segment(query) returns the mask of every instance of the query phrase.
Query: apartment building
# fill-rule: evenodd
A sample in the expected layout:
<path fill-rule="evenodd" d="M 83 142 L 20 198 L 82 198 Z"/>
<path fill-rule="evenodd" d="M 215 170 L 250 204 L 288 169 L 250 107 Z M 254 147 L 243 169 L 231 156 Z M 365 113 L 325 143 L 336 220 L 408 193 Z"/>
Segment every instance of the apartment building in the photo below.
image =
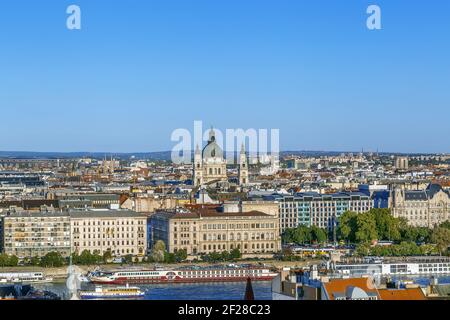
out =
<path fill-rule="evenodd" d="M 113 256 L 122 256 L 130 254 L 134 256 L 144 256 L 146 252 L 147 238 L 147 216 L 131 211 L 114 210 L 84 211 L 69 211 L 72 239 L 72 251 L 80 253 L 87 249 L 92 253 L 97 252 L 100 254 L 110 251 Z"/>
<path fill-rule="evenodd" d="M 242 212 L 228 208 L 225 213 L 223 206 L 219 207 L 210 206 L 175 212 L 157 212 L 151 219 L 153 243 L 159 240 L 164 241 L 169 252 L 175 252 L 181 249 L 186 249 L 188 254 L 192 256 L 214 252 L 230 251 L 237 248 L 245 256 L 258 256 L 271 255 L 281 250 L 281 242 L 278 215 L 273 215 L 257 211 Z"/>
<path fill-rule="evenodd" d="M 292 195 L 275 195 L 265 198 L 276 200 L 279 205 L 281 234 L 288 228 L 295 228 L 300 225 L 315 226 L 327 229 L 331 231 L 341 215 L 347 211 L 351 211 L 359 213 L 366 212 L 373 208 L 373 201 L 368 195 L 358 192 L 347 192 L 345 193 L 328 194 L 308 193 L 299 193 Z"/>
<path fill-rule="evenodd" d="M 70 255 L 70 216 L 66 213 L 52 212 L 21 211 L 17 212 L 7 213 L 1 220 L 1 233 L 3 252 L 9 255 L 15 255 L 20 259 L 36 257 L 41 257 L 50 252 L 56 251 L 66 258 Z"/>

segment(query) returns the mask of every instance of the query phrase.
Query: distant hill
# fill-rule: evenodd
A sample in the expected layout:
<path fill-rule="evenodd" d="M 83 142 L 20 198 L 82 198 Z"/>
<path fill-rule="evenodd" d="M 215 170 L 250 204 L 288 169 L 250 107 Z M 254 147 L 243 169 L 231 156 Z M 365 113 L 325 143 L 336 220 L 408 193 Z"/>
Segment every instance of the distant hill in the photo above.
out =
<path fill-rule="evenodd" d="M 61 159 L 80 158 L 87 157 L 97 159 L 110 158 L 111 156 L 117 159 L 145 159 L 162 160 L 171 161 L 171 151 L 152 152 L 134 153 L 125 153 L 91 152 L 38 152 L 16 151 L 0 151 L 0 158 L 21 159 Z M 336 156 L 345 153 L 349 153 L 349 151 L 282 151 L 279 156 L 284 157 L 292 155 L 299 156 Z M 385 155 L 389 155 L 394 153 L 379 153 Z M 358 154 L 360 152 L 353 152 L 354 154 Z"/>
<path fill-rule="evenodd" d="M 113 157 L 117 159 L 129 159 L 133 158 L 138 159 L 171 160 L 171 152 L 167 151 L 159 152 L 137 153 L 127 153 L 83 152 L 22 152 L 0 151 L 0 158 L 23 159 L 63 159 L 80 158 L 87 157 L 97 159 L 101 159 Z"/>

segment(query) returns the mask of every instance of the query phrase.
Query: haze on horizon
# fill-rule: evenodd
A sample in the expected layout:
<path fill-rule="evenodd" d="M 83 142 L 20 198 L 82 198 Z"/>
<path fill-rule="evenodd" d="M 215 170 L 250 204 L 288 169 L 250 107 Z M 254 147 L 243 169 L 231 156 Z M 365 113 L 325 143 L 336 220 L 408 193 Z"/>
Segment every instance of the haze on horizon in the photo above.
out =
<path fill-rule="evenodd" d="M 222 130 L 229 128 L 280 129 L 280 150 L 371 151 L 411 153 L 450 153 L 450 64 L 449 19 L 450 1 L 365 0 L 339 1 L 316 0 L 248 1 L 173 0 L 169 1 L 87 1 L 17 0 L 3 3 L 0 17 L 0 150 L 46 152 L 105 152 L 122 153 L 168 151 L 177 143 L 170 141 L 172 131 L 178 128 L 193 130 L 194 120 L 202 120 L 206 128 L 212 125 Z M 366 7 L 374 2 L 382 8 L 382 31 L 371 31 L 366 28 Z M 82 29 L 77 31 L 66 30 L 66 8 L 73 2 L 82 9 Z"/>

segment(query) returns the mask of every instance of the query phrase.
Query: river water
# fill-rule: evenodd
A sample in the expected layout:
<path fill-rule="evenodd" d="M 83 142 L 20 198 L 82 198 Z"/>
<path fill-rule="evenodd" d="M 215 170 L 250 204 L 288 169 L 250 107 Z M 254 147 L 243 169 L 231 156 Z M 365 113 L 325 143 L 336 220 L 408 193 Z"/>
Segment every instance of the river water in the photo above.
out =
<path fill-rule="evenodd" d="M 243 300 L 246 288 L 246 282 L 228 283 L 175 284 L 139 285 L 142 290 L 147 292 L 144 300 Z M 271 300 L 271 281 L 266 281 L 262 282 L 258 281 L 252 283 L 254 294 L 256 300 Z M 68 292 L 65 283 L 53 283 L 51 284 L 46 284 L 34 285 L 34 287 L 51 291 L 61 296 L 68 296 Z M 81 288 L 90 290 L 95 287 L 91 285 L 85 285 Z"/>
<path fill-rule="evenodd" d="M 246 282 L 227 283 L 209 283 L 187 284 L 171 284 L 143 285 L 139 287 L 147 293 L 144 300 L 243 300 L 246 287 Z M 252 284 L 255 297 L 256 300 L 271 300 L 272 298 L 270 281 L 254 282 Z M 64 297 L 68 297 L 68 291 L 64 282 L 56 283 L 35 285 L 36 288 L 49 290 L 58 294 Z M 427 286 L 430 282 L 430 278 L 426 277 L 402 277 L 394 280 L 404 280 L 409 279 L 422 286 Z M 450 276 L 438 277 L 439 283 L 450 283 Z M 83 285 L 83 289 L 91 290 L 95 287 L 92 285 Z"/>

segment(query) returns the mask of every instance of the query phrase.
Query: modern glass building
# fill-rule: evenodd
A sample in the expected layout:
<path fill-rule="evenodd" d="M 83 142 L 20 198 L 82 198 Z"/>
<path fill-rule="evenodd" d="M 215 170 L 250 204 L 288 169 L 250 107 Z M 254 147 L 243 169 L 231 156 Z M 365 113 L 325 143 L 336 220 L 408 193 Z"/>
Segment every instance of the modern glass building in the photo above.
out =
<path fill-rule="evenodd" d="M 336 224 L 340 216 L 347 211 L 353 211 L 359 213 L 366 212 L 373 208 L 373 201 L 368 195 L 358 192 L 344 192 L 332 194 L 306 193 L 297 193 L 293 195 L 281 195 L 275 194 L 265 198 L 265 200 L 275 200 L 279 202 L 280 210 L 280 222 L 281 232 L 288 228 L 295 228 L 300 225 L 315 226 L 331 231 Z"/>

